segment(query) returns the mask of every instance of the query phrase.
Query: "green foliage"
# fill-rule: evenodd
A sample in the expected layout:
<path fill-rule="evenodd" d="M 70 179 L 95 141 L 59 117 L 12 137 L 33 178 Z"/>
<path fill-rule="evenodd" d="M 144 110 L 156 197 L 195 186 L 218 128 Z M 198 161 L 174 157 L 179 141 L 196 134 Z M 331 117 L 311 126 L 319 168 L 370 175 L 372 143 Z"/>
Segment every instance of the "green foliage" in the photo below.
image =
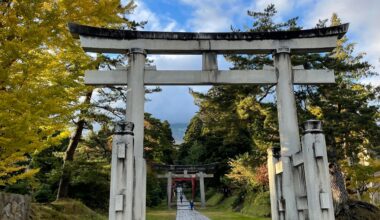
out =
<path fill-rule="evenodd" d="M 250 191 L 254 190 L 257 186 L 258 184 L 256 180 L 255 182 L 255 170 L 253 166 L 254 163 L 248 153 L 246 153 L 234 159 L 231 159 L 229 162 L 231 169 L 229 173 L 225 175 L 234 182 L 241 191 Z"/>
<path fill-rule="evenodd" d="M 62 158 L 56 155 L 56 151 L 62 151 L 68 143 L 69 139 L 68 138 L 61 141 L 63 142 L 57 146 L 53 146 L 46 148 L 39 152 L 35 152 L 29 166 L 32 169 L 37 169 L 41 171 L 37 173 L 31 178 L 25 179 L 17 181 L 17 183 L 5 186 L 3 190 L 7 192 L 22 194 L 30 194 L 36 202 L 50 202 L 55 200 L 55 192 L 60 176 L 60 170 L 62 163 Z"/>
<path fill-rule="evenodd" d="M 298 17 L 293 18 L 288 20 L 288 21 L 280 23 L 276 23 L 272 20 L 277 13 L 277 11 L 274 4 L 269 4 L 264 10 L 263 12 L 258 12 L 248 11 L 248 15 L 254 18 L 254 21 L 252 25 L 252 28 L 247 30 L 261 32 L 273 31 L 286 30 L 298 30 L 302 29 L 297 24 Z"/>
<path fill-rule="evenodd" d="M 85 158 L 87 156 L 84 154 L 79 154 L 77 159 L 73 162 L 69 168 L 71 171 L 71 177 L 69 192 L 69 197 L 81 200 L 81 201 L 92 209 L 107 210 L 108 208 L 110 181 L 109 177 L 110 175 L 110 165 L 106 160 L 97 158 L 97 161 L 93 160 L 89 160 Z"/>
<path fill-rule="evenodd" d="M 87 155 L 92 154 L 94 154 L 94 157 L 97 158 L 96 160 L 103 158 L 104 159 L 110 163 L 111 161 L 112 138 L 113 132 L 108 124 L 102 124 L 100 130 L 96 132 L 92 131 L 89 132 L 83 143 L 84 147 L 85 145 L 86 147 L 80 151 L 87 154 Z"/>
<path fill-rule="evenodd" d="M 144 139 L 144 149 L 145 157 L 148 162 L 158 163 L 165 164 L 173 164 L 175 154 L 174 143 L 174 139 L 172 136 L 170 125 L 167 120 L 162 122 L 158 119 L 154 118 L 151 114 L 145 112 L 144 130 L 145 134 Z M 153 207 L 159 205 L 163 199 L 166 195 L 165 187 L 165 183 L 162 181 L 157 179 L 156 175 L 153 170 L 149 169 L 147 179 L 147 194 L 146 203 L 148 207 Z"/>
<path fill-rule="evenodd" d="M 164 183 L 162 181 L 158 180 L 154 173 L 150 170 L 148 171 L 147 180 L 147 190 L 146 205 L 149 207 L 154 207 L 159 205 L 166 194 L 165 187 Z"/>
<path fill-rule="evenodd" d="M 376 176 L 376 173 L 380 171 L 380 160 L 369 160 L 365 162 L 368 164 L 361 164 L 359 163 L 350 165 L 346 162 L 342 162 L 343 166 L 342 167 L 343 172 L 346 174 L 346 186 L 349 191 L 354 192 L 358 192 L 361 197 L 364 192 L 368 191 L 373 194 L 379 192 L 380 192 L 379 187 L 380 180 L 380 176 Z"/>
<path fill-rule="evenodd" d="M 150 113 L 145 113 L 144 130 L 145 134 L 144 139 L 144 150 L 146 159 L 158 163 L 173 164 L 174 153 L 174 140 L 169 123 L 166 121 L 162 122 L 158 119 L 153 118 Z"/>
<path fill-rule="evenodd" d="M 246 193 L 258 190 L 263 191 L 268 189 L 268 175 L 267 171 L 266 164 L 259 166 L 255 166 L 254 158 L 247 153 L 239 156 L 229 161 L 229 165 L 231 168 L 229 172 L 226 176 L 228 178 L 234 183 L 239 190 Z"/>
<path fill-rule="evenodd" d="M 51 185 L 45 184 L 40 184 L 37 189 L 37 190 L 34 194 L 34 199 L 36 202 L 45 203 L 50 202 L 55 200 L 55 195 L 52 189 Z"/>

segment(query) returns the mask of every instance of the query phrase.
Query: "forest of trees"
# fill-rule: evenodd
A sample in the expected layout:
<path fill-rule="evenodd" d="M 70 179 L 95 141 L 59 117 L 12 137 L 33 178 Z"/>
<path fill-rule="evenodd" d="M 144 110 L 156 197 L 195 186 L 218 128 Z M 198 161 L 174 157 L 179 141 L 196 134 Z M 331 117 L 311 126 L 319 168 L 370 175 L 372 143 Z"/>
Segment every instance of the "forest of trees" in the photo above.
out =
<path fill-rule="evenodd" d="M 40 0 L 12 1 L 0 1 L 0 29 L 0 56 L 0 191 L 31 195 L 34 202 L 48 202 L 67 197 L 78 199 L 93 209 L 104 211 L 108 209 L 112 132 L 114 122 L 125 116 L 126 87 L 93 88 L 83 84 L 83 72 L 88 69 L 107 69 L 126 64 L 126 55 L 108 56 L 100 54 L 86 55 L 76 40 L 69 33 L 66 23 L 73 21 L 87 25 L 134 30 L 145 25 L 147 21 L 132 21 L 126 18 L 136 7 L 133 2 L 122 5 L 119 0 L 52 1 Z M 269 191 L 266 170 L 266 152 L 268 148 L 279 145 L 279 140 L 275 90 L 275 86 L 239 85 L 219 85 L 212 87 L 207 93 L 191 92 L 199 109 L 188 125 L 183 144 L 175 145 L 169 123 L 155 118 L 150 113 L 145 113 L 145 129 L 144 150 L 148 163 L 174 164 L 178 162 L 182 164 L 199 164 L 218 163 L 215 176 L 207 185 L 218 190 L 228 188 L 243 198 L 248 194 Z M 303 65 L 305 69 L 316 69 L 327 68 L 335 71 L 336 84 L 315 86 L 295 86 L 299 123 L 309 119 L 317 119 L 322 121 L 328 149 L 329 160 L 335 169 L 330 172 L 343 172 L 347 191 L 342 189 L 346 195 L 362 201 L 366 195 L 380 191 L 367 186 L 371 182 L 380 184 L 380 177 L 374 177 L 374 173 L 380 170 L 379 156 L 380 152 L 380 113 L 379 108 L 380 88 L 363 83 L 363 79 L 376 75 L 372 67 L 365 59 L 365 53 L 354 53 L 355 43 L 343 36 L 334 52 L 319 54 L 292 55 L 292 65 Z M 233 31 L 270 31 L 302 29 L 295 17 L 279 24 L 274 21 L 277 12 L 274 5 L 269 5 L 263 12 L 248 11 L 248 15 L 252 20 L 252 25 L 245 30 L 232 28 Z M 232 63 L 232 69 L 262 69 L 264 65 L 273 65 L 272 54 L 257 55 L 225 55 L 226 60 Z M 153 170 L 148 168 L 147 206 L 155 206 L 161 203 L 166 194 L 165 182 L 157 180 Z M 342 23 L 335 13 L 330 19 L 320 20 L 316 27 L 334 26 Z M 146 89 L 146 93 L 159 92 L 160 88 Z"/>

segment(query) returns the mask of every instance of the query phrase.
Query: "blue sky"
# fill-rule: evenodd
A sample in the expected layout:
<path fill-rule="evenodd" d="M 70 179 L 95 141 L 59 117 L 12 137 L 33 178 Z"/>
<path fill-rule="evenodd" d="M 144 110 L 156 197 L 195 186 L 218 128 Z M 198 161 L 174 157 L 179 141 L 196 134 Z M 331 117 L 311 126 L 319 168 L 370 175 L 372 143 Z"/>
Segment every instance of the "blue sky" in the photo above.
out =
<path fill-rule="evenodd" d="M 335 12 L 341 17 L 342 21 L 350 23 L 349 36 L 350 40 L 357 43 L 356 53 L 367 52 L 366 59 L 374 66 L 376 71 L 380 71 L 380 0 L 275 0 L 271 1 L 265 0 L 152 0 L 134 0 L 138 6 L 129 18 L 138 21 L 149 21 L 143 30 L 166 31 L 182 31 L 205 32 L 230 31 L 231 25 L 242 29 L 251 25 L 252 21 L 247 15 L 247 10 L 258 11 L 264 9 L 269 3 L 274 3 L 278 11 L 277 21 L 282 21 L 297 16 L 299 17 L 299 24 L 305 28 L 313 28 L 318 20 L 328 18 Z M 146 111 L 163 120 L 167 120 L 171 123 L 187 123 L 198 109 L 194 104 L 188 86 L 162 86 L 162 92 L 148 96 L 151 101 L 147 102 L 145 106 Z M 201 68 L 201 56 L 177 56 L 161 55 L 151 57 L 155 62 L 157 69 L 176 69 L 181 70 Z M 223 58 L 219 56 L 219 69 L 227 69 L 230 65 Z M 366 83 L 380 85 L 380 77 L 363 80 Z M 205 86 L 192 86 L 193 90 L 205 92 L 210 88 Z"/>

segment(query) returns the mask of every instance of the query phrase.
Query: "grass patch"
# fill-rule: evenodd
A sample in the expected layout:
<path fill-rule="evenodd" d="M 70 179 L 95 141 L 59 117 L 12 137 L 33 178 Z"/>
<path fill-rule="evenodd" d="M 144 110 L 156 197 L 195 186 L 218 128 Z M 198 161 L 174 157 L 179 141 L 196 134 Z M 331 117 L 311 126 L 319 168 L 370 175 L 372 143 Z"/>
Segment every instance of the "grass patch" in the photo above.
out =
<path fill-rule="evenodd" d="M 234 212 L 232 207 L 234 202 L 237 198 L 237 196 L 230 196 L 221 201 L 218 202 L 218 205 L 204 209 L 198 209 L 201 213 L 208 217 L 212 220 L 228 219 L 229 220 L 270 220 L 270 218 L 258 217 L 248 215 L 240 213 L 241 212 Z M 219 199 L 220 195 L 218 195 L 212 200 L 216 200 L 215 201 Z"/>
<path fill-rule="evenodd" d="M 197 210 L 199 211 L 203 214 L 208 217 L 212 220 L 228 219 L 229 220 L 270 220 L 270 218 L 265 218 L 249 216 L 236 212 L 225 210 L 216 209 L 210 208 L 211 209 L 207 209 Z"/>
<path fill-rule="evenodd" d="M 206 205 L 207 206 L 215 206 L 217 205 L 223 200 L 224 196 L 222 193 L 215 193 L 207 200 Z"/>
<path fill-rule="evenodd" d="M 216 189 L 214 188 L 208 188 L 208 189 L 205 194 L 206 198 L 210 198 L 216 193 L 217 193 Z"/>
<path fill-rule="evenodd" d="M 86 206 L 82 203 L 78 201 L 70 199 L 63 199 L 49 204 L 38 204 L 36 203 L 32 204 L 32 219 L 35 220 L 82 220 L 84 219 L 89 220 L 107 220 L 107 217 L 101 215 L 95 212 Z"/>
<path fill-rule="evenodd" d="M 233 211 L 233 205 L 235 201 L 237 198 L 237 196 L 235 195 L 228 197 L 223 200 L 218 206 L 218 209 L 223 210 L 229 211 Z"/>
<path fill-rule="evenodd" d="M 223 199 L 223 194 L 215 193 L 207 202 L 209 208 L 203 209 L 198 209 L 201 213 L 208 217 L 212 220 L 226 219 L 233 220 L 270 220 L 270 218 L 262 217 L 270 215 L 270 204 L 269 207 L 269 214 L 268 211 L 268 195 L 265 193 L 260 193 L 256 195 L 248 195 L 251 197 L 245 199 L 244 204 L 240 204 L 243 209 L 244 213 L 235 211 L 233 207 L 239 195 L 234 195 Z"/>
<path fill-rule="evenodd" d="M 149 209 L 147 212 L 147 220 L 175 220 L 176 218 L 176 210 L 172 209 L 173 210 L 163 210 Z"/>
<path fill-rule="evenodd" d="M 270 217 L 271 211 L 270 203 L 269 192 L 260 192 L 258 193 L 252 193 L 248 194 L 244 200 L 243 207 L 241 210 L 241 213 L 254 216 L 266 217 Z"/>
<path fill-rule="evenodd" d="M 79 201 L 74 200 L 70 199 L 64 199 L 48 204 L 40 204 L 36 203 L 32 204 L 32 220 L 108 220 L 107 216 L 103 216 L 95 212 L 89 208 Z M 147 209 L 147 220 L 176 220 L 176 212 L 175 208 L 171 210 L 167 210 L 166 206 L 162 205 L 162 207 L 158 207 L 154 209 Z"/>

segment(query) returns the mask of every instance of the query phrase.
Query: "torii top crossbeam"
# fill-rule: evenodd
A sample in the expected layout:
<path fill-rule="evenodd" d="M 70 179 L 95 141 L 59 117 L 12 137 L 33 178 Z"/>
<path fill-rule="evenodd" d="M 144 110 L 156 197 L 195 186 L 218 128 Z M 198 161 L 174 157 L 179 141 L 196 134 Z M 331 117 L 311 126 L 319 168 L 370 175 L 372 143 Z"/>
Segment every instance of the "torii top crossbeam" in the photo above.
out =
<path fill-rule="evenodd" d="M 147 54 L 203 54 L 202 71 L 186 71 L 172 70 L 158 71 L 154 68 L 145 69 L 144 85 L 205 85 L 228 84 L 258 84 L 265 85 L 277 83 L 277 75 L 274 68 L 259 70 L 235 70 L 225 71 L 218 70 L 216 55 L 220 53 L 253 54 L 259 54 L 277 52 L 297 53 L 310 52 L 328 52 L 336 48 L 336 40 L 342 37 L 348 29 L 348 24 L 326 28 L 292 31 L 262 32 L 191 33 L 187 32 L 155 32 L 120 30 L 92 27 L 70 23 L 69 27 L 74 37 L 80 38 L 82 48 L 87 52 L 122 53 L 127 53 L 134 48 L 141 48 Z M 85 75 L 85 84 L 94 85 L 100 86 L 105 85 L 128 85 L 128 79 L 125 68 L 109 71 L 87 71 Z M 333 71 L 325 70 L 305 70 L 294 67 L 292 80 L 294 84 L 312 84 L 335 83 Z"/>
<path fill-rule="evenodd" d="M 261 54 L 270 53 L 283 46 L 290 48 L 292 53 L 315 52 L 326 52 L 330 51 L 336 47 L 335 39 L 342 37 L 348 31 L 348 24 L 344 24 L 337 26 L 323 28 L 292 31 L 260 32 L 230 32 L 208 33 L 174 32 L 139 31 L 121 30 L 93 27 L 70 23 L 69 28 L 73 35 L 80 38 L 83 49 L 88 52 L 120 53 L 124 53 L 131 48 L 144 48 L 148 54 L 200 54 L 206 51 L 224 54 L 229 53 L 242 53 Z M 314 38 L 312 42 L 307 39 Z"/>

